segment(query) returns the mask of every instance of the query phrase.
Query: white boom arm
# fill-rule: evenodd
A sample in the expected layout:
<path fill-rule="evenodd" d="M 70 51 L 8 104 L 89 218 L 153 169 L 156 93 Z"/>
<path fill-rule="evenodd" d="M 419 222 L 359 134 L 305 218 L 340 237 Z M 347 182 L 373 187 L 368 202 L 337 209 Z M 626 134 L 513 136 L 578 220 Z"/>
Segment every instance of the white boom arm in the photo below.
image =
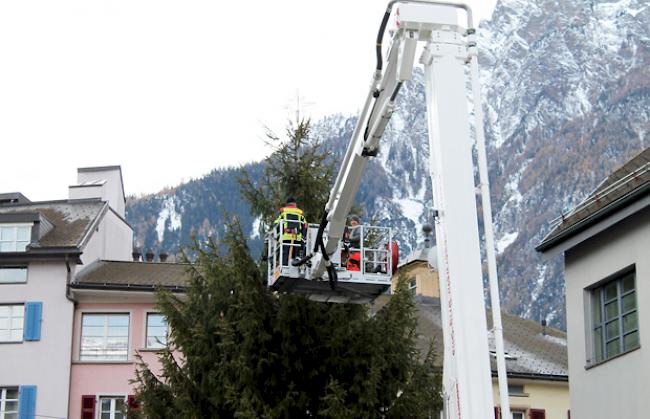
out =
<path fill-rule="evenodd" d="M 348 215 L 369 158 L 377 155 L 381 138 L 393 112 L 395 99 L 403 82 L 411 78 L 417 43 L 422 42 L 426 45 L 420 61 L 424 66 L 430 147 L 430 166 L 436 215 L 436 234 L 444 343 L 444 364 L 443 381 L 445 405 L 444 418 L 492 418 L 494 414 L 485 304 L 484 300 L 472 153 L 467 93 L 466 67 L 470 67 L 481 192 L 488 262 L 502 418 L 511 419 L 509 406 L 490 203 L 481 109 L 476 46 L 471 11 L 468 6 L 452 3 L 420 0 L 390 1 L 379 31 L 377 53 L 378 61 L 365 102 L 328 201 L 316 246 L 310 277 L 314 279 L 322 277 L 327 269 L 329 275 L 336 275 L 328 257 L 336 251 L 343 234 Z M 397 2 L 400 6 L 395 18 L 397 27 L 390 47 L 385 70 L 381 56 L 381 45 L 384 31 L 393 7 Z M 458 11 L 466 11 L 467 25 L 459 24 Z"/>

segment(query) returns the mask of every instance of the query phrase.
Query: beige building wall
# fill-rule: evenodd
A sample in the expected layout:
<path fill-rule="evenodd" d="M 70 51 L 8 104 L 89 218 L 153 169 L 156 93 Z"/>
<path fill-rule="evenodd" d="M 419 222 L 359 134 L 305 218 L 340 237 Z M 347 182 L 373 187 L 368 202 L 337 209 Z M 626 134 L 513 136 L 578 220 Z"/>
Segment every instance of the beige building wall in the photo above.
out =
<path fill-rule="evenodd" d="M 509 385 L 514 386 L 523 385 L 523 395 L 509 396 L 510 407 L 512 412 L 524 412 L 524 417 L 529 419 L 530 409 L 544 409 L 546 419 L 565 419 L 569 417 L 569 384 L 565 381 L 553 381 L 509 378 Z M 498 381 L 493 377 L 493 394 L 495 407 L 500 405 L 500 399 L 498 389 Z"/>
<path fill-rule="evenodd" d="M 404 274 L 408 280 L 415 279 L 416 283 L 416 295 L 439 298 L 440 298 L 438 273 L 430 269 L 427 262 L 421 261 L 413 261 L 400 267 L 397 273 L 393 275 L 391 289 L 393 293 L 397 286 L 397 284 L 400 274 Z"/>
<path fill-rule="evenodd" d="M 569 383 L 565 381 L 556 381 L 535 379 L 509 378 L 509 385 L 524 385 L 522 396 L 510 396 L 511 411 L 525 412 L 525 418 L 529 418 L 530 409 L 544 409 L 546 419 L 567 419 L 570 406 L 569 389 Z M 409 279 L 416 279 L 416 295 L 440 298 L 438 272 L 431 269 L 425 261 L 416 260 L 400 266 L 397 273 L 393 276 L 391 290 L 395 290 L 400 274 L 404 274 Z M 498 381 L 494 377 L 493 382 L 493 389 L 494 405 L 499 407 L 500 403 Z"/>

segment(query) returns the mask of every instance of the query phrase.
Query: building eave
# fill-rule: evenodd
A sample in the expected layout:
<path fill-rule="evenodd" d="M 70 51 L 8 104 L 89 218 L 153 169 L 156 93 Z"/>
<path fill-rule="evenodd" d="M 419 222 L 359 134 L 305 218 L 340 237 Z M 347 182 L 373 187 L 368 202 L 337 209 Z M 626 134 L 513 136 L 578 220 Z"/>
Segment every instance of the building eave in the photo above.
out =
<path fill-rule="evenodd" d="M 100 290 L 111 291 L 143 292 L 154 292 L 158 286 L 154 285 L 130 284 L 93 283 L 85 283 L 73 282 L 68 285 L 72 289 Z M 186 293 L 186 288 L 181 286 L 162 286 L 163 288 L 175 293 Z"/>
<path fill-rule="evenodd" d="M 570 381 L 568 375 L 554 374 L 525 373 L 521 372 L 508 372 L 507 375 L 508 378 L 519 379 L 534 380 L 543 381 L 566 382 Z M 492 377 L 497 377 L 497 371 L 492 371 Z"/>
<path fill-rule="evenodd" d="M 602 222 L 603 228 L 596 229 L 585 237 L 581 237 L 581 242 L 626 217 L 641 210 L 650 205 L 650 183 L 647 183 L 638 189 L 623 197 L 615 201 L 591 215 L 581 220 L 555 236 L 544 240 L 535 248 L 537 252 L 546 253 L 551 253 L 551 256 L 575 246 L 576 243 L 571 242 L 570 246 L 562 245 L 566 242 Z M 612 218 L 609 223 L 606 222 L 608 218 Z M 618 213 L 619 217 L 613 217 Z"/>
<path fill-rule="evenodd" d="M 82 264 L 80 257 L 82 253 L 76 246 L 74 247 L 39 248 L 35 249 L 31 249 L 25 252 L 0 252 L 0 264 L 6 265 L 12 263 L 27 263 L 33 261 L 53 261 L 70 260 L 77 264 Z"/>

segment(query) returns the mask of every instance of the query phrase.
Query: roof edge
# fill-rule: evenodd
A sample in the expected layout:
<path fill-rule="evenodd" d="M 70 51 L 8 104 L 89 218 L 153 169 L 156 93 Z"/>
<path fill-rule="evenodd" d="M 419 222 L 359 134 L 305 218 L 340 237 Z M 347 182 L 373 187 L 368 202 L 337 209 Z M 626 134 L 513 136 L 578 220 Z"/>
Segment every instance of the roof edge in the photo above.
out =
<path fill-rule="evenodd" d="M 58 248 L 50 248 L 33 250 L 26 252 L 20 252 L 0 253 L 0 264 L 15 263 L 27 263 L 31 261 L 50 261 L 69 260 L 70 258 L 77 264 L 82 264 L 80 257 L 82 253 L 77 247 L 60 247 Z"/>
<path fill-rule="evenodd" d="M 542 253 L 546 252 L 572 237 L 592 226 L 620 209 L 622 209 L 640 199 L 646 194 L 650 192 L 650 183 L 647 183 L 638 189 L 633 191 L 629 194 L 624 196 L 604 207 L 580 221 L 569 227 L 558 235 L 548 240 L 544 239 L 539 245 L 535 247 L 535 250 Z"/>
<path fill-rule="evenodd" d="M 106 283 L 102 284 L 71 282 L 68 286 L 74 289 L 104 290 L 109 291 L 113 291 L 154 292 L 158 285 L 121 284 L 116 284 Z M 172 292 L 181 293 L 186 293 L 186 287 L 182 286 L 159 285 L 162 287 Z"/>
<path fill-rule="evenodd" d="M 569 375 L 553 374 L 525 373 L 513 372 L 507 372 L 507 378 L 516 378 L 537 380 L 544 381 L 554 381 L 569 382 Z M 492 374 L 493 377 L 497 377 L 497 371 L 493 369 Z"/>
<path fill-rule="evenodd" d="M 108 210 L 106 209 L 111 206 L 105 201 L 100 201 L 104 203 L 104 204 L 99 212 L 94 219 L 88 226 L 79 244 L 79 248 L 85 247 L 89 240 L 92 235 L 92 231 L 94 230 L 104 217 Z"/>

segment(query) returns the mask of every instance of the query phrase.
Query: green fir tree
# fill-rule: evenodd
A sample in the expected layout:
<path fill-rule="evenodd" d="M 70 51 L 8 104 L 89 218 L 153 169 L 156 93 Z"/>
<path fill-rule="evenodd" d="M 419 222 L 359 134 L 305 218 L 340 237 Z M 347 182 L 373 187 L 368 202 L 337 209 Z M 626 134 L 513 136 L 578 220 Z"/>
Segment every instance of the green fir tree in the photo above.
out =
<path fill-rule="evenodd" d="M 417 350 L 415 304 L 405 278 L 401 278 L 396 291 L 385 306 L 373 316 L 367 306 L 312 302 L 300 296 L 273 293 L 266 288 L 263 270 L 252 258 L 237 220 L 230 223 L 223 241 L 195 247 L 189 253 L 197 255 L 191 264 L 191 277 L 185 296 L 179 297 L 163 289 L 155 291 L 159 309 L 167 318 L 170 330 L 169 347 L 159 355 L 162 371 L 157 376 L 141 359 L 134 382 L 140 410 L 130 412 L 136 417 L 161 418 L 294 418 L 311 417 L 334 418 L 434 418 L 441 407 L 439 372 L 434 368 L 432 351 L 423 359 Z M 309 137 L 309 122 L 305 121 L 288 130 L 288 142 L 279 142 L 275 152 L 268 158 L 264 180 L 255 185 L 242 175 L 242 191 L 257 214 L 270 224 L 286 195 L 291 191 L 310 217 L 317 218 L 327 198 L 332 168 L 319 142 Z"/>

